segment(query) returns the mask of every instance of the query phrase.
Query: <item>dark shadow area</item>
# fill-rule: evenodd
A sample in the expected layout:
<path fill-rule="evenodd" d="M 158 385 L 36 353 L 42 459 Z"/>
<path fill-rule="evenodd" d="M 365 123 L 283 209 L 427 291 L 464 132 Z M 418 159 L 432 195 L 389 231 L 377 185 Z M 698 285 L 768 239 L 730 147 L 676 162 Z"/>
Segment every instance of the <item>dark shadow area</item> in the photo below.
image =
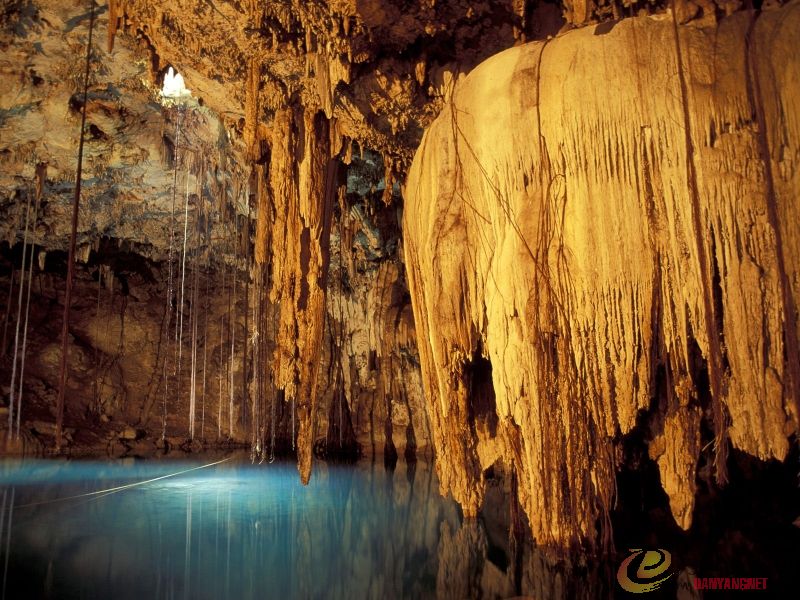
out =
<path fill-rule="evenodd" d="M 487 426 L 491 436 L 496 434 L 498 419 L 496 411 L 496 401 L 492 378 L 492 366 L 490 360 L 483 356 L 483 345 L 479 343 L 470 361 L 465 364 L 463 371 L 463 378 L 467 389 L 468 399 L 468 413 L 469 423 L 474 426 L 478 422 L 482 422 Z"/>

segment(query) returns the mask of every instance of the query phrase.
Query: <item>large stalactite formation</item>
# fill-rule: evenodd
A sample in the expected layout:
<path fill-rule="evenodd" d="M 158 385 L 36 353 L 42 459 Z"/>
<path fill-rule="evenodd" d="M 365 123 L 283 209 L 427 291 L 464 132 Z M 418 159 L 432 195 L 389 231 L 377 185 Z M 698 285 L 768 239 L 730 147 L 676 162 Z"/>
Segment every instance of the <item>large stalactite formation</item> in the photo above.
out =
<path fill-rule="evenodd" d="M 685 529 L 691 525 L 697 466 L 701 458 L 715 463 L 717 481 L 724 482 L 727 444 L 763 459 L 785 459 L 798 422 L 798 222 L 798 72 L 795 31 L 800 21 L 800 5 L 794 2 L 779 12 L 735 14 L 712 31 L 675 25 L 671 19 L 646 17 L 575 31 L 545 43 L 529 44 L 495 56 L 468 75 L 423 140 L 407 180 L 404 232 L 424 379 L 443 488 L 453 493 L 470 514 L 482 506 L 482 471 L 501 458 L 521 477 L 520 497 L 538 541 L 547 544 L 593 543 L 598 522 L 603 526 L 614 501 L 620 442 L 645 410 L 651 415 L 649 453 L 656 462 L 676 521 Z M 703 439 L 702 423 L 713 433 Z"/>
<path fill-rule="evenodd" d="M 274 211 L 259 214 L 259 221 L 270 218 L 270 236 L 260 238 L 264 245 L 257 248 L 257 253 L 273 265 L 269 300 L 278 307 L 276 348 L 270 365 L 276 386 L 293 406 L 292 428 L 296 411 L 298 424 L 297 445 L 300 473 L 305 483 L 310 477 L 315 424 L 313 417 L 317 411 L 317 380 L 325 318 L 325 286 L 329 261 L 328 242 L 330 234 L 330 218 L 334 191 L 331 171 L 335 171 L 330 154 L 329 124 L 322 113 L 297 113 L 290 108 L 276 111 L 272 127 L 269 182 L 270 195 L 275 201 Z"/>
<path fill-rule="evenodd" d="M 455 497 L 469 517 L 481 511 L 492 473 L 506 473 L 540 545 L 598 547 L 610 543 L 609 515 L 631 438 L 643 439 L 679 526 L 690 527 L 698 477 L 724 485 L 731 447 L 765 460 L 784 460 L 797 436 L 800 375 L 798 352 L 800 286 L 798 64 L 794 36 L 800 22 L 799 0 L 765 5 L 734 0 L 454 0 L 100 1 L 85 108 L 80 80 L 90 15 L 88 2 L 13 0 L 0 9 L 0 236 L 3 369 L 11 374 L 0 382 L 24 392 L 20 436 L 6 431 L 6 452 L 46 452 L 52 448 L 60 323 L 69 221 L 81 111 L 86 108 L 86 136 L 65 420 L 65 452 L 147 455 L 179 446 L 186 452 L 222 445 L 247 445 L 258 460 L 295 455 L 303 482 L 311 477 L 313 456 L 382 454 L 389 465 L 401 455 L 434 454 L 441 488 Z M 166 101 L 158 93 L 170 66 L 183 75 L 192 97 Z"/>

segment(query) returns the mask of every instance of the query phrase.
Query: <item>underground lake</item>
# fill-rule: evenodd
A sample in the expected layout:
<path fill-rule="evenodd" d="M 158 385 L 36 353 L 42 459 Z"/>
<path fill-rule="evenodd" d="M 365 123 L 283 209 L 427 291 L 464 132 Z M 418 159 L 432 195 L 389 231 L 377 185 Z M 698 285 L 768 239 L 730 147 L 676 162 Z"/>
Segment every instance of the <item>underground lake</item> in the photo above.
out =
<path fill-rule="evenodd" d="M 800 531 L 800 0 L 5 0 L 0 15 L 0 599 L 498 599 L 575 600 L 651 598 L 797 597 Z"/>

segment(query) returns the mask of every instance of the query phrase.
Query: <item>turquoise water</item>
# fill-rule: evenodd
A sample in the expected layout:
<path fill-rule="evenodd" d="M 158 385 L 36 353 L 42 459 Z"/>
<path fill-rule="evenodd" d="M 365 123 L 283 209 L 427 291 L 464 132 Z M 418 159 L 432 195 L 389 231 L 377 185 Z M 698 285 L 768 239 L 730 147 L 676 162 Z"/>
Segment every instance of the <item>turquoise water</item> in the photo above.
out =
<path fill-rule="evenodd" d="M 437 482 L 431 466 L 420 462 L 415 469 L 388 472 L 378 465 L 344 466 L 317 464 L 310 485 L 303 487 L 293 464 L 256 465 L 231 459 L 225 463 L 110 492 L 96 492 L 138 483 L 200 466 L 196 463 L 167 461 L 133 462 L 26 461 L 0 463 L 0 504 L 3 508 L 0 538 L 0 556 L 5 598 L 422 598 L 447 595 L 440 567 L 441 544 L 457 537 L 463 523 L 456 504 L 439 496 Z"/>
<path fill-rule="evenodd" d="M 393 472 L 368 462 L 345 466 L 317 462 L 310 484 L 302 487 L 294 463 L 254 464 L 238 457 L 201 469 L 205 463 L 168 460 L 132 461 L 0 461 L 0 567 L 3 599 L 282 599 L 509 598 L 522 596 L 542 600 L 588 600 L 626 597 L 617 584 L 617 570 L 628 548 L 666 548 L 672 553 L 674 573 L 664 588 L 647 597 L 697 598 L 689 583 L 693 577 L 765 577 L 770 587 L 759 597 L 795 597 L 800 529 L 791 524 L 798 510 L 795 474 L 779 477 L 761 478 L 753 496 L 731 488 L 721 500 L 695 510 L 695 528 L 682 533 L 660 505 L 627 512 L 614 523 L 620 555 L 593 562 L 577 555 L 574 560 L 556 561 L 535 547 L 528 535 L 510 534 L 510 506 L 506 486 L 498 479 L 488 478 L 485 505 L 478 519 L 463 519 L 456 503 L 440 496 L 432 466 L 422 461 L 412 468 L 401 461 Z"/>

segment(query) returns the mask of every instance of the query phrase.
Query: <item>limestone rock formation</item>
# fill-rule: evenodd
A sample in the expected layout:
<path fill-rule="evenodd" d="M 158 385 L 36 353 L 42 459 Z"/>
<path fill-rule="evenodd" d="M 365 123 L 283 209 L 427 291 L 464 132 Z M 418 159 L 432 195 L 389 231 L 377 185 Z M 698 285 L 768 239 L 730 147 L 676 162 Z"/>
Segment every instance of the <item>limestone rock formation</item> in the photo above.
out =
<path fill-rule="evenodd" d="M 175 63 L 160 58 L 149 37 L 122 18 L 133 4 L 97 5 L 92 50 L 82 199 L 77 238 L 79 261 L 71 330 L 66 426 L 77 431 L 70 452 L 153 453 L 160 438 L 192 450 L 190 414 L 195 413 L 195 435 L 205 443 L 253 444 L 263 451 L 298 452 L 307 478 L 312 449 L 346 430 L 343 441 L 349 452 L 428 447 L 410 305 L 398 249 L 399 218 L 375 217 L 374 210 L 394 216 L 401 206 L 399 197 L 391 208 L 384 204 L 388 168 L 379 154 L 368 177 L 357 173 L 362 160 L 338 154 L 347 145 L 322 104 L 277 92 L 255 59 L 220 85 L 229 52 L 214 57 L 171 52 L 175 22 L 166 14 L 157 40 Z M 42 204 L 27 237 L 35 254 L 22 419 L 32 449 L 48 448 L 53 432 L 24 423 L 50 421 L 57 384 L 59 307 L 63 302 L 63 279 L 82 105 L 81 74 L 90 23 L 89 7 L 76 3 L 12 3 L 3 11 L 1 41 L 3 46 L 0 197 L 3 272 L 2 278 L 4 398 L 9 401 L 14 349 L 27 200 L 35 195 L 38 171 L 43 169 Z M 174 63 L 193 94 L 184 103 L 164 102 L 159 93 L 163 73 Z M 326 301 L 330 244 L 347 271 L 345 291 Z M 231 39 L 215 38 L 218 42 L 243 41 L 246 13 L 239 13 L 241 27 Z M 144 433 L 138 440 L 120 440 L 121 433 L 131 426 Z M 328 378 L 339 355 L 345 367 L 337 381 Z M 302 61 L 292 51 L 282 57 L 302 71 Z M 210 14 L 190 10 L 174 16 L 203 19 Z M 336 354 L 333 345 L 349 338 L 349 351 Z M 192 20 L 188 31 L 200 37 L 207 30 Z M 192 69 L 196 57 L 203 59 L 204 73 Z M 361 181 L 348 196 L 346 181 Z M 343 219 L 332 214 L 341 201 Z M 114 31 L 117 23 L 133 35 Z"/>
<path fill-rule="evenodd" d="M 777 12 L 739 12 L 712 27 L 680 26 L 668 15 L 632 19 L 571 31 L 546 42 L 514 47 L 484 62 L 464 79 L 422 140 L 405 184 L 404 242 L 426 397 L 442 490 L 454 494 L 469 515 L 480 509 L 484 490 L 483 471 L 499 460 L 519 475 L 519 497 L 539 544 L 560 546 L 606 542 L 622 439 L 641 423 L 676 519 L 683 528 L 690 526 L 698 461 L 715 463 L 717 480 L 725 481 L 725 457 L 729 445 L 763 459 L 784 459 L 798 426 L 800 259 L 797 198 L 800 194 L 799 61 L 795 50 L 800 4 L 792 1 Z"/>
<path fill-rule="evenodd" d="M 328 283 L 328 320 L 319 385 L 321 408 L 318 413 L 319 426 L 332 434 L 325 443 L 334 448 L 346 443 L 350 426 L 353 436 L 367 454 L 383 453 L 389 462 L 396 456 L 430 455 L 430 437 L 422 390 L 413 313 L 406 283 L 400 232 L 400 198 L 382 181 L 383 169 L 379 155 L 366 151 L 363 157 L 353 156 L 346 190 L 334 212 L 331 230 L 331 258 Z M 383 200 L 387 190 L 394 197 L 388 206 Z"/>
<path fill-rule="evenodd" d="M 442 490 L 453 494 L 470 517 L 486 506 L 488 468 L 503 462 L 540 545 L 607 545 L 617 469 L 626 464 L 626 441 L 642 438 L 657 469 L 678 525 L 691 526 L 696 482 L 712 471 L 722 483 L 731 446 L 762 459 L 784 459 L 798 423 L 798 254 L 798 66 L 793 36 L 798 24 L 798 0 L 758 4 L 758 13 L 736 0 L 563 0 L 278 0 L 268 2 L 109 0 L 95 6 L 74 307 L 70 335 L 67 417 L 68 452 L 146 455 L 178 446 L 193 452 L 215 445 L 247 445 L 257 460 L 296 454 L 303 481 L 312 475 L 312 455 L 383 454 L 387 461 L 435 453 Z M 88 2 L 13 0 L 0 9 L 0 298 L 3 332 L 0 416 L 24 392 L 20 439 L 7 430 L 8 452 L 51 450 L 60 315 L 83 95 L 81 74 L 91 19 Z M 170 67 L 183 77 L 192 97 L 166 101 L 158 92 Z M 443 543 L 451 569 L 479 575 L 455 544 Z M 478 529 L 470 525 L 442 538 L 469 540 L 489 553 Z"/>

